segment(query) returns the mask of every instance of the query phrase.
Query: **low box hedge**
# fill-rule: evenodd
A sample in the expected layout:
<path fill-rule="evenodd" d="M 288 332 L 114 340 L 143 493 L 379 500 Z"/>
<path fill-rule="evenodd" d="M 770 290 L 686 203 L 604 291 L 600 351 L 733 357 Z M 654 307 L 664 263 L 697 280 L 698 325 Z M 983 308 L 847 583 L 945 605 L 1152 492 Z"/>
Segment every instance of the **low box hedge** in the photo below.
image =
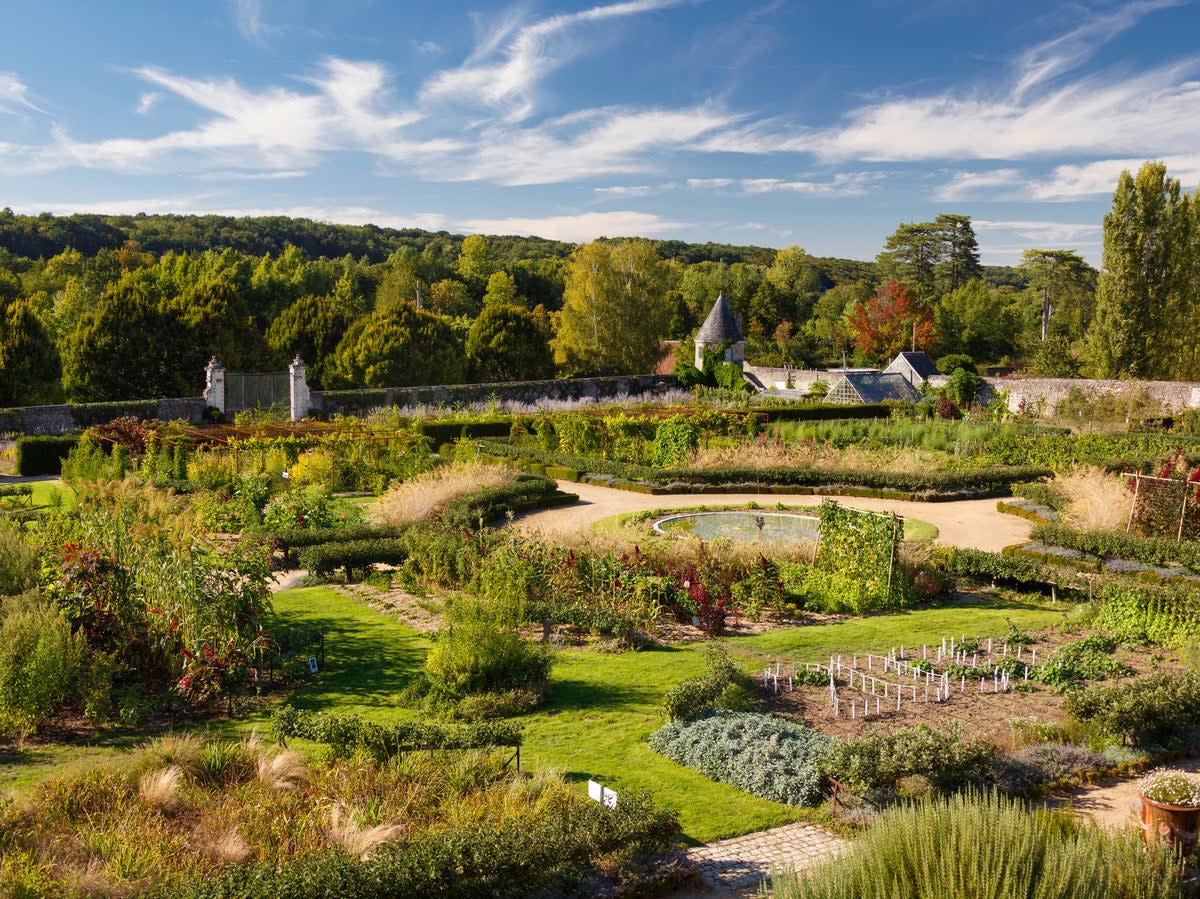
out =
<path fill-rule="evenodd" d="M 1057 524 L 1046 523 L 1038 526 L 1031 532 L 1031 537 L 1046 544 L 1076 550 L 1106 559 L 1125 559 L 1151 565 L 1182 565 L 1195 571 L 1200 571 L 1200 543 L 1157 537 L 1148 537 L 1112 531 L 1081 531 Z"/>
<path fill-rule="evenodd" d="M 406 559 L 409 551 L 397 538 L 321 543 L 304 547 L 300 552 L 300 566 L 317 575 L 329 576 L 339 569 L 345 570 L 347 580 L 353 580 L 355 572 L 365 570 L 375 564 L 401 565 Z"/>
<path fill-rule="evenodd" d="M 474 528 L 494 521 L 510 512 L 515 513 L 576 502 L 579 496 L 559 491 L 555 482 L 545 477 L 534 475 L 521 475 L 514 484 L 483 490 L 451 501 L 443 508 L 442 519 L 447 525 L 457 528 Z"/>
<path fill-rule="evenodd" d="M 339 543 L 398 538 L 406 529 L 402 526 L 374 524 L 362 524 L 330 528 L 290 529 L 264 533 L 265 538 L 273 540 L 285 551 L 289 551 L 326 543 Z"/>
<path fill-rule="evenodd" d="M 62 462 L 79 442 L 79 435 L 33 435 L 20 437 L 16 442 L 16 473 L 21 476 L 60 475 Z"/>
<path fill-rule="evenodd" d="M 550 467 L 577 470 L 592 475 L 607 475 L 622 481 L 648 484 L 660 488 L 676 488 L 666 492 L 698 492 L 705 487 L 740 487 L 757 491 L 769 486 L 830 488 L 829 492 L 845 492 L 843 488 L 864 488 L 895 491 L 925 499 L 941 497 L 977 497 L 1008 494 L 1011 483 L 1049 476 L 1049 470 L 1023 466 L 1000 465 L 957 472 L 897 472 L 855 469 L 836 470 L 794 467 L 699 469 L 657 469 L 650 466 L 588 457 L 572 456 L 549 452 L 509 440 L 485 439 L 479 442 L 489 457 L 538 463 Z"/>

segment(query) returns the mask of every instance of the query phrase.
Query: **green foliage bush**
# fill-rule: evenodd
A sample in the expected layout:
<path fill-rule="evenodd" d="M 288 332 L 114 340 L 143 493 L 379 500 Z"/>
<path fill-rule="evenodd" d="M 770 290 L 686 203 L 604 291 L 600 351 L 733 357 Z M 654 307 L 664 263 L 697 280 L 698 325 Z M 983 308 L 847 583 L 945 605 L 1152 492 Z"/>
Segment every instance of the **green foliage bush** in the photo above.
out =
<path fill-rule="evenodd" d="M 701 676 L 684 680 L 668 691 L 664 700 L 664 711 L 671 720 L 688 720 L 697 717 L 714 708 L 728 708 L 728 702 L 741 703 L 739 696 L 749 696 L 753 686 L 751 679 L 733 663 L 724 647 L 714 643 L 706 649 L 706 672 Z"/>
<path fill-rule="evenodd" d="M 72 635 L 70 625 L 52 604 L 33 594 L 0 599 L 0 735 L 23 737 L 30 736 L 55 708 L 73 695 L 84 658 L 85 648 L 83 635 Z"/>
<path fill-rule="evenodd" d="M 819 765 L 834 741 L 811 727 L 763 714 L 747 712 L 717 711 L 704 718 L 668 723 L 650 736 L 650 745 L 655 751 L 712 779 L 730 784 L 762 798 L 797 806 L 812 805 L 820 802 L 823 783 Z"/>
<path fill-rule="evenodd" d="M 660 423 L 656 429 L 650 456 L 650 464 L 660 469 L 679 464 L 685 461 L 688 455 L 698 444 L 698 434 L 694 425 L 684 416 L 674 416 Z"/>
<path fill-rule="evenodd" d="M 381 845 L 362 861 L 339 849 L 324 849 L 286 864 L 269 862 L 227 867 L 219 876 L 171 886 L 156 899 L 384 899 L 436 896 L 448 899 L 512 899 L 619 894 L 624 877 L 636 880 L 637 862 L 645 864 L 669 850 L 678 826 L 670 814 L 655 807 L 648 795 L 623 792 L 615 810 L 580 799 L 539 820 L 535 827 L 488 823 L 464 823 L 449 829 L 421 832 L 397 843 Z"/>
<path fill-rule="evenodd" d="M 321 486 L 305 486 L 293 488 L 277 494 L 269 500 L 262 512 L 263 526 L 272 531 L 287 529 L 328 529 L 336 519 L 328 490 Z"/>
<path fill-rule="evenodd" d="M 1036 587 L 1052 584 L 1061 584 L 1072 576 L 1070 569 L 1023 557 L 972 549 L 948 547 L 939 548 L 934 551 L 933 563 L 939 570 L 952 577 L 975 581 L 984 581 L 1021 588 Z"/>
<path fill-rule="evenodd" d="M 903 528 L 896 516 L 867 513 L 845 508 L 832 501 L 824 501 L 820 508 L 820 537 L 814 568 L 805 582 L 805 589 L 816 607 L 828 611 L 851 611 L 857 613 L 876 610 L 901 608 L 909 603 L 904 579 L 897 569 L 898 544 L 903 536 Z"/>
<path fill-rule="evenodd" d="M 1068 694 L 1066 704 L 1067 711 L 1078 720 L 1093 724 L 1109 736 L 1138 745 L 1156 744 L 1165 745 L 1195 725 L 1200 716 L 1200 672 L 1175 673 L 1164 672 L 1144 679 L 1132 680 L 1112 685 L 1099 685 Z"/>
<path fill-rule="evenodd" d="M 38 582 L 39 562 L 33 547 L 25 540 L 17 526 L 0 517 L 0 597 L 18 595 L 35 588 Z"/>
<path fill-rule="evenodd" d="M 895 796 L 902 780 L 915 777 L 925 778 L 935 790 L 950 791 L 972 784 L 981 784 L 986 781 L 996 750 L 990 742 L 978 737 L 965 737 L 959 727 L 931 728 L 926 724 L 887 733 L 876 731 L 861 738 L 834 745 L 824 764 L 824 772 L 836 778 L 854 792 L 875 800 L 887 801 Z"/>
<path fill-rule="evenodd" d="M 36 435 L 19 437 L 16 442 L 15 468 L 17 474 L 23 476 L 46 475 L 60 475 L 62 466 L 62 462 L 79 441 L 79 436 Z"/>
<path fill-rule="evenodd" d="M 1200 597 L 1194 587 L 1139 584 L 1113 578 L 1101 582 L 1095 587 L 1090 625 L 1115 640 L 1128 643 L 1153 643 L 1171 646 L 1193 643 L 1200 630 Z"/>
<path fill-rule="evenodd" d="M 1147 850 L 1139 834 L 1119 833 L 1073 820 L 1068 813 L 1028 808 L 1023 802 L 990 794 L 969 793 L 890 809 L 839 858 L 826 861 L 800 874 L 785 872 L 772 875 L 771 888 L 776 899 L 1047 899 L 1183 899 L 1177 863 L 1169 851 L 1156 845 Z"/>
<path fill-rule="evenodd" d="M 548 646 L 532 644 L 522 638 L 519 629 L 524 622 L 522 610 L 467 597 L 460 597 L 447 604 L 445 626 L 436 633 L 435 642 L 427 657 L 425 672 L 433 699 L 456 702 L 470 694 L 520 689 L 542 690 L 555 660 Z"/>
<path fill-rule="evenodd" d="M 264 538 L 273 541 L 281 548 L 286 551 L 327 543 L 338 543 L 358 541 L 393 539 L 397 538 L 406 530 L 404 526 L 369 524 L 359 524 L 330 527 L 297 529 L 286 528 L 264 533 Z"/>
<path fill-rule="evenodd" d="M 1055 649 L 1047 659 L 1036 667 L 1032 674 L 1033 678 L 1050 686 L 1057 692 L 1065 692 L 1078 688 L 1084 681 L 1126 676 L 1133 673 L 1131 669 L 1112 656 L 1117 643 L 1101 634 L 1095 634 L 1086 638 L 1064 644 Z"/>

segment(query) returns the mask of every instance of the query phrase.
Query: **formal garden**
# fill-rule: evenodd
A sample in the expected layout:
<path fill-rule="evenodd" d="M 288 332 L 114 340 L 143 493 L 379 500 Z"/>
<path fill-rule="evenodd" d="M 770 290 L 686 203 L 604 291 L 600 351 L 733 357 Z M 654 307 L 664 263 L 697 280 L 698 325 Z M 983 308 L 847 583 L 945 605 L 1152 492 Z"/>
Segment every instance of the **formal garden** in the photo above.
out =
<path fill-rule="evenodd" d="M 676 849 L 800 820 L 821 824 L 851 838 L 849 854 L 800 878 L 774 877 L 775 895 L 1183 896 L 1175 843 L 1101 831 L 1037 806 L 1055 791 L 1115 774 L 1131 775 L 1183 756 L 1196 744 L 1200 697 L 1195 640 L 1200 622 L 1200 442 L 1174 433 L 1075 430 L 982 414 L 963 421 L 927 417 L 928 406 L 844 407 L 629 404 L 538 413 L 435 410 L 292 424 L 261 415 L 210 427 L 121 419 L 69 437 L 22 437 L 11 458 L 19 474 L 54 477 L 0 488 L 0 885 L 17 896 L 660 895 L 696 877 Z M 939 504 L 982 499 L 1030 527 L 1028 541 L 990 553 L 917 519 L 854 507 L 865 499 Z M 575 503 L 574 484 L 652 495 L 661 506 L 584 530 L 537 528 L 541 518 Z M 672 504 L 677 495 L 719 495 L 751 492 L 763 498 L 710 533 L 705 516 Z M 1191 779 L 1146 788 L 1166 804 L 1193 804 Z M 615 803 L 588 799 L 588 781 L 607 787 Z M 899 894 L 888 870 L 911 872 Z M 777 516 L 799 529 L 774 534 Z"/>

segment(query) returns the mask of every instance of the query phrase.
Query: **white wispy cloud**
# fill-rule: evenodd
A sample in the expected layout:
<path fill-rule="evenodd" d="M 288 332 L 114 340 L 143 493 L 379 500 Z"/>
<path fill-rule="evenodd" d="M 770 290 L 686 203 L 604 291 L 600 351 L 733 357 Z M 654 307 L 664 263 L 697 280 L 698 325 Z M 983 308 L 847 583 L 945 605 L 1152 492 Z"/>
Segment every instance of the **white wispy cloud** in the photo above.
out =
<path fill-rule="evenodd" d="M 1143 0 L 1122 5 L 1112 12 L 1092 18 L 1066 34 L 1037 45 L 1024 52 L 1018 62 L 1018 77 L 1013 89 L 1014 97 L 1020 98 L 1037 87 L 1073 70 L 1091 58 L 1099 47 L 1136 25 L 1147 15 L 1156 11 L 1185 4 L 1189 0 Z"/>
<path fill-rule="evenodd" d="M 458 68 L 443 70 L 428 80 L 421 90 L 423 100 L 453 100 L 502 108 L 508 121 L 515 122 L 527 118 L 535 108 L 534 95 L 538 84 L 550 74 L 584 51 L 583 42 L 567 40 L 578 26 L 636 15 L 676 5 L 681 0 L 627 0 L 622 2 L 592 7 L 578 12 L 558 14 L 525 26 L 511 12 L 481 36 L 472 55 Z"/>
<path fill-rule="evenodd" d="M 991 199 L 996 199 L 996 188 L 1014 188 L 1014 195 L 1021 195 L 1028 190 L 1028 177 L 1018 168 L 1002 168 L 988 171 L 974 172 L 965 171 L 955 172 L 950 181 L 937 188 L 934 195 L 941 200 L 955 202 L 969 198 L 981 192 L 989 194 Z"/>
<path fill-rule="evenodd" d="M 477 218 L 458 223 L 465 230 L 481 233 L 531 235 L 570 242 L 588 242 L 599 237 L 640 236 L 676 231 L 688 227 L 686 223 L 667 220 L 656 214 L 632 211 L 612 211 L 541 217 Z"/>
<path fill-rule="evenodd" d="M 424 40 L 426 41 L 412 42 L 412 46 L 415 52 L 422 55 L 437 55 L 443 52 L 442 46 L 435 42 L 430 40 Z"/>
<path fill-rule="evenodd" d="M 806 194 L 814 196 L 860 196 L 866 194 L 884 177 L 884 173 L 874 172 L 835 173 L 829 180 L 765 178 L 746 178 L 742 179 L 718 178 L 688 179 L 687 186 L 692 189 L 724 190 L 732 188 L 741 193 L 752 195 L 782 192 Z"/>
<path fill-rule="evenodd" d="M 1157 10 L 1178 4 L 1177 0 L 1145 0 L 1104 15 L 1095 15 L 1064 36 L 1037 45 L 1019 56 L 1009 77 L 999 88 L 959 87 L 930 95 L 890 97 L 851 109 L 840 126 L 812 130 L 773 120 L 761 120 L 709 138 L 706 150 L 749 153 L 810 152 L 829 162 L 850 160 L 915 162 L 946 159 L 1024 159 L 1050 155 L 1121 156 L 1156 156 L 1165 148 L 1200 144 L 1200 119 L 1193 113 L 1200 101 L 1200 56 L 1131 74 L 1113 69 L 1068 79 L 1100 46 Z"/>
<path fill-rule="evenodd" d="M 139 115 L 148 115 L 164 96 L 161 92 L 151 91 L 147 92 L 143 92 L 139 97 L 136 113 Z"/>
<path fill-rule="evenodd" d="M 266 44 L 268 38 L 276 29 L 265 23 L 263 16 L 263 5 L 262 0 L 232 0 L 235 24 L 239 32 L 247 41 L 261 46 Z"/>
<path fill-rule="evenodd" d="M 1041 200 L 1068 201 L 1094 195 L 1111 194 L 1122 171 L 1127 170 L 1135 174 L 1145 161 L 1145 157 L 1101 160 L 1083 164 L 1067 164 L 1056 167 L 1048 178 L 1040 179 L 1030 179 L 1029 185 L 1031 198 Z M 1166 164 L 1170 176 L 1178 179 L 1186 188 L 1191 189 L 1200 183 L 1200 153 L 1158 157 Z"/>
<path fill-rule="evenodd" d="M 1055 245 L 1084 243 L 1089 245 L 1098 242 L 1102 232 L 1102 225 L 1097 223 L 1080 223 L 1037 220 L 1001 220 L 973 219 L 972 224 L 975 229 L 982 234 L 997 232 L 1006 232 L 1037 245 Z"/>
<path fill-rule="evenodd" d="M 258 168 L 294 170 L 312 166 L 322 154 L 344 149 L 363 150 L 393 160 L 412 160 L 453 151 L 462 145 L 454 139 L 417 140 L 405 136 L 404 129 L 423 118 L 417 111 L 390 109 L 386 70 L 381 65 L 329 57 L 322 61 L 320 75 L 300 80 L 314 88 L 306 92 L 280 86 L 251 91 L 232 79 L 192 79 L 155 67 L 138 68 L 135 73 L 161 92 L 182 98 L 210 115 L 194 127 L 149 138 L 112 138 L 89 142 L 73 140 L 64 129 L 56 129 L 57 145 L 46 153 L 62 164 L 131 171 L 168 168 Z"/>
<path fill-rule="evenodd" d="M 831 181 L 803 180 L 790 180 L 770 178 L 744 179 L 740 181 L 741 188 L 748 194 L 758 194 L 776 192 L 790 192 L 822 196 L 860 196 L 866 193 L 884 177 L 882 173 L 870 172 L 855 172 L 851 173 L 836 173 Z"/>
<path fill-rule="evenodd" d="M 649 185 L 618 185 L 606 187 L 597 187 L 593 188 L 595 193 L 606 196 L 621 197 L 643 197 L 648 195 L 655 189 Z"/>
<path fill-rule="evenodd" d="M 734 122 L 737 118 L 708 105 L 687 109 L 601 109 L 585 110 L 525 128 L 495 125 L 482 130 L 476 149 L 465 158 L 448 160 L 451 164 L 434 171 L 447 180 L 486 180 L 508 185 L 548 184 L 579 180 L 602 175 L 653 171 L 655 154 L 687 148 L 699 137 Z"/>
<path fill-rule="evenodd" d="M 29 87 L 14 73 L 0 72 L 0 112 L 12 112 L 18 109 L 25 109 L 44 114 L 46 111 L 37 106 L 30 97 Z"/>

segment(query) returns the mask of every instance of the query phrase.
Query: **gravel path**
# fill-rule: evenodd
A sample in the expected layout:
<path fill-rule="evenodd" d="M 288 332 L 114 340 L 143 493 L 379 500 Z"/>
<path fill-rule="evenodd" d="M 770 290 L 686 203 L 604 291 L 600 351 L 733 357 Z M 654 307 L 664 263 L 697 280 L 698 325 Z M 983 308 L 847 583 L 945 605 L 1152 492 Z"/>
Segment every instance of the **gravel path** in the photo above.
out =
<path fill-rule="evenodd" d="M 601 519 L 623 513 L 647 510 L 756 503 L 767 509 L 780 502 L 790 506 L 807 507 L 819 506 L 824 497 L 745 493 L 713 494 L 648 495 L 594 485 L 559 481 L 560 490 L 580 495 L 580 503 L 525 514 L 516 520 L 517 526 L 527 531 L 540 531 L 547 534 L 585 531 Z M 859 497 L 834 497 L 845 506 L 866 511 L 889 512 L 926 521 L 940 529 L 936 543 L 994 551 L 1028 540 L 1032 524 L 1024 519 L 998 512 L 995 499 L 927 503 Z"/>
<path fill-rule="evenodd" d="M 1048 802 L 1053 807 L 1069 808 L 1078 815 L 1089 817 L 1100 824 L 1115 828 L 1139 825 L 1141 804 L 1136 784 L 1143 774 L 1134 777 L 1104 780 L 1097 784 L 1065 791 Z M 1185 758 L 1161 766 L 1200 774 L 1200 758 Z"/>

